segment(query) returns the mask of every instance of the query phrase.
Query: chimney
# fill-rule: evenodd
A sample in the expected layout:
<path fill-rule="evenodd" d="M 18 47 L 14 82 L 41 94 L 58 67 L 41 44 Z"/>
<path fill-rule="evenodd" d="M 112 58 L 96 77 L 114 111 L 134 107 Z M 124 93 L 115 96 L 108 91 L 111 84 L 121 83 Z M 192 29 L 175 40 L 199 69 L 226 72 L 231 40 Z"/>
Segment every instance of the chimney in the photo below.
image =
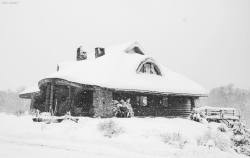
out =
<path fill-rule="evenodd" d="M 85 52 L 82 48 L 82 46 L 81 46 L 77 48 L 77 55 L 76 60 L 78 61 L 87 59 L 87 52 Z"/>
<path fill-rule="evenodd" d="M 95 58 L 97 58 L 101 56 L 105 55 L 105 49 L 100 47 L 96 47 L 98 48 L 95 48 Z"/>

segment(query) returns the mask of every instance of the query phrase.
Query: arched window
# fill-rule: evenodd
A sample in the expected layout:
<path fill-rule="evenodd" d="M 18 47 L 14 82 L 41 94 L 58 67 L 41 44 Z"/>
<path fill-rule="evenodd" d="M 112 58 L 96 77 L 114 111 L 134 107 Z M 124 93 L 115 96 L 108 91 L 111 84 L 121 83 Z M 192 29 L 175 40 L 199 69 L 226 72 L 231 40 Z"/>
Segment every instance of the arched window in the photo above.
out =
<path fill-rule="evenodd" d="M 142 73 L 151 74 L 162 75 L 160 70 L 157 65 L 152 62 L 148 61 L 149 62 L 144 62 L 144 63 L 140 65 L 137 71 L 137 72 Z"/>

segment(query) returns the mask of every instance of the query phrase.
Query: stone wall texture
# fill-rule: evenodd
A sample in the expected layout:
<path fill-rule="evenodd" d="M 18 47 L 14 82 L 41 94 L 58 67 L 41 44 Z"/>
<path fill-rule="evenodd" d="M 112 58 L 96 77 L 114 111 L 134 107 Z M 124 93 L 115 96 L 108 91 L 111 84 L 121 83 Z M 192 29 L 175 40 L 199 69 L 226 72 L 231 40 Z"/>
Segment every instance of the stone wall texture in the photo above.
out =
<path fill-rule="evenodd" d="M 111 107 L 113 97 L 112 92 L 110 90 L 98 87 L 93 88 L 95 89 L 93 93 L 93 103 L 94 113 L 94 117 L 111 117 L 112 115 L 112 105 Z"/>

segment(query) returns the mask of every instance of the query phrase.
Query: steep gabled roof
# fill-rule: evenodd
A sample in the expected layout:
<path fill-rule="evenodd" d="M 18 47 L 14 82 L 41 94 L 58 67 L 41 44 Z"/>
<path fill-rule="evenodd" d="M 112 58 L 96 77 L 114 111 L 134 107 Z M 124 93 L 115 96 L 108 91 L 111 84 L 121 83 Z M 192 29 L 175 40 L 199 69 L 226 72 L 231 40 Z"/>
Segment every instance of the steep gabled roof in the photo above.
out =
<path fill-rule="evenodd" d="M 59 64 L 60 70 L 46 77 L 47 78 L 58 78 L 77 83 L 89 85 L 93 85 L 119 90 L 127 91 L 148 92 L 168 94 L 189 95 L 199 96 L 203 96 L 207 94 L 206 90 L 198 84 L 194 82 L 186 77 L 175 72 L 170 70 L 154 60 L 152 57 L 145 55 L 145 53 L 139 44 L 137 42 L 108 48 L 105 49 L 105 55 L 92 60 L 88 60 L 67 62 Z M 149 60 L 157 65 L 161 71 L 162 75 L 158 75 L 138 73 L 137 70 L 140 64 L 147 60 Z"/>

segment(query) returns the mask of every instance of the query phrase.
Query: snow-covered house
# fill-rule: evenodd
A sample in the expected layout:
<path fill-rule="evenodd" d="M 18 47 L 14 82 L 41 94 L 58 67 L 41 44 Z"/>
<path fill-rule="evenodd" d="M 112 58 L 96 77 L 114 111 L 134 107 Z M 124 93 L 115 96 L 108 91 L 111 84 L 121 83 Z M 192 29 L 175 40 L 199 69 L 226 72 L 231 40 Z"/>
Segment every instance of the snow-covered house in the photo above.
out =
<path fill-rule="evenodd" d="M 71 110 L 71 115 L 83 116 L 108 117 L 112 116 L 112 100 L 130 100 L 135 116 L 172 116 L 185 117 L 189 115 L 191 111 L 195 106 L 196 99 L 207 94 L 205 90 L 200 85 L 181 75 L 168 69 L 161 64 L 157 62 L 151 57 L 146 55 L 145 52 L 137 42 L 106 48 L 95 48 L 95 57 L 90 58 L 91 53 L 78 50 L 77 57 L 78 60 L 70 62 L 65 62 L 58 65 L 56 72 L 40 80 L 38 84 L 40 91 L 34 94 L 37 90 L 33 89 L 27 90 L 19 95 L 23 98 L 32 98 L 32 107 L 44 111 L 49 111 L 55 115 L 62 115 Z M 82 53 L 85 58 L 81 58 Z"/>

